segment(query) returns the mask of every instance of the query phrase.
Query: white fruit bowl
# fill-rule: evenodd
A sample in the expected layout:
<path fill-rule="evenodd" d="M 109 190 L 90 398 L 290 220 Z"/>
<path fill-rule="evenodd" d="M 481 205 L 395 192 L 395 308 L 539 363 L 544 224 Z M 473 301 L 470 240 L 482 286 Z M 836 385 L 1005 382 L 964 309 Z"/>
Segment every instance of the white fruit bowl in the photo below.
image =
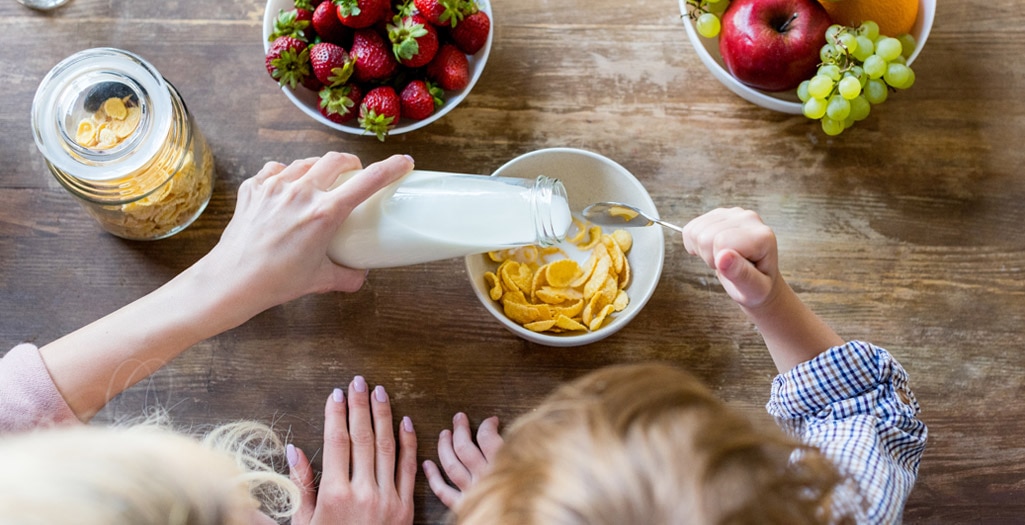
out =
<path fill-rule="evenodd" d="M 553 347 L 571 347 L 594 343 L 612 335 L 624 327 L 638 314 L 654 293 L 662 272 L 665 248 L 664 231 L 659 225 L 642 228 L 629 228 L 634 244 L 627 254 L 631 269 L 631 279 L 626 291 L 629 296 L 629 304 L 624 310 L 615 313 L 598 330 L 582 332 L 542 333 L 530 331 L 512 320 L 504 313 L 503 306 L 490 298 L 484 274 L 496 271 L 498 265 L 486 253 L 466 256 L 466 269 L 473 289 L 484 308 L 512 333 L 531 342 Z M 573 148 L 553 148 L 533 151 L 512 159 L 494 172 L 492 176 L 515 177 L 533 179 L 542 173 L 561 180 L 566 189 L 571 211 L 578 216 L 587 205 L 603 201 L 619 201 L 633 204 L 654 217 L 659 216 L 650 196 L 639 180 L 621 165 L 597 153 Z M 567 255 L 582 263 L 590 252 L 579 252 L 571 243 L 564 242 L 559 245 Z M 604 233 L 611 233 L 615 228 L 603 227 Z"/>
<path fill-rule="evenodd" d="M 483 71 L 491 50 L 494 34 L 495 22 L 489 0 L 477 0 L 480 10 L 485 12 L 491 20 L 491 28 L 485 44 L 476 54 L 468 56 L 470 75 L 469 84 L 462 90 L 446 92 L 445 103 L 427 118 L 422 120 L 400 119 L 399 124 L 389 131 L 387 135 L 396 135 L 413 131 L 431 124 L 444 116 L 463 101 L 477 82 Z M 294 90 L 282 85 L 281 90 L 289 100 L 305 114 L 324 125 L 343 132 L 371 137 L 376 135 L 367 132 L 354 120 L 343 123 L 336 123 L 323 116 L 318 109 L 318 93 L 299 86 Z M 264 52 L 266 53 L 271 43 L 268 38 L 274 29 L 274 24 L 280 10 L 294 9 L 294 0 L 268 0 L 265 9 L 262 32 Z"/>
<path fill-rule="evenodd" d="M 718 38 L 706 38 L 699 35 L 689 14 L 686 0 L 678 0 L 680 10 L 688 39 L 702 62 L 716 78 L 731 91 L 742 98 L 763 108 L 790 114 L 802 114 L 802 106 L 794 90 L 773 93 L 760 90 L 746 86 L 730 74 L 725 67 L 719 51 Z M 910 34 L 915 38 L 916 48 L 907 60 L 909 66 L 915 60 L 921 51 L 930 33 L 936 10 L 936 0 L 919 0 L 919 14 Z"/>

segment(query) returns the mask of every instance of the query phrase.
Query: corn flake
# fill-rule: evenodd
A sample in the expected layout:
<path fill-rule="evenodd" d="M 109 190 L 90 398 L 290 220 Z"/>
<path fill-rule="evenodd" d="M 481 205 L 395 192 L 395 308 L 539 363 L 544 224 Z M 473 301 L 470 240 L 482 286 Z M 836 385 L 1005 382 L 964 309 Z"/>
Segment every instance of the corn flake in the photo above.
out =
<path fill-rule="evenodd" d="M 573 221 L 578 231 L 567 240 L 582 250 L 591 252 L 583 267 L 557 247 L 532 246 L 488 252 L 490 260 L 499 264 L 494 272 L 485 272 L 484 277 L 490 299 L 500 303 L 506 316 L 531 331 L 557 333 L 594 331 L 599 329 L 617 312 L 623 311 L 629 305 L 629 296 L 626 290 L 631 280 L 629 262 L 627 254 L 632 246 L 632 236 L 626 230 L 617 230 L 610 234 L 604 234 L 600 226 L 593 226 L 575 217 Z"/>
<path fill-rule="evenodd" d="M 571 259 L 562 259 L 548 264 L 543 267 L 546 271 L 546 277 L 547 281 L 552 287 L 559 288 L 568 287 L 579 275 L 583 273 L 578 263 Z"/>
<path fill-rule="evenodd" d="M 625 223 L 637 217 L 638 216 L 638 212 L 632 209 L 626 207 L 618 206 L 613 206 L 608 209 L 608 214 L 615 217 L 622 217 Z"/>

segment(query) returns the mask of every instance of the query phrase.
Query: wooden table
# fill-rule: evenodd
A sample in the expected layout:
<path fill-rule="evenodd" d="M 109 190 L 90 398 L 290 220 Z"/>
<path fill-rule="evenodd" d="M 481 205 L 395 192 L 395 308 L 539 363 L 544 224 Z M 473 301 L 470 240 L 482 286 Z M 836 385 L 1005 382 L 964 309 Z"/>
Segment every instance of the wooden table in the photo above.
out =
<path fill-rule="evenodd" d="M 52 15 L 36 13 L 8 0 L 0 2 L 3 81 L 0 91 L 0 349 L 28 340 L 42 345 L 154 289 L 211 249 L 230 217 L 238 184 L 270 160 L 288 161 L 333 150 L 353 152 L 369 163 L 393 153 L 411 153 L 420 168 L 487 174 L 518 154 L 559 145 L 593 150 L 620 162 L 645 184 L 664 218 L 681 223 L 713 207 L 738 205 L 758 210 L 779 235 L 784 273 L 805 300 L 847 338 L 869 339 L 891 350 L 909 371 L 931 436 L 906 516 L 908 523 L 1008 522 L 1025 516 L 1025 326 L 1025 161 L 1025 76 L 1015 64 L 1025 44 L 1025 14 L 1017 0 L 941 2 L 929 43 L 915 64 L 918 83 L 839 138 L 828 139 L 808 120 L 762 110 L 729 93 L 710 76 L 686 41 L 675 2 L 644 0 L 628 8 L 608 0 L 565 2 L 494 0 L 495 44 L 488 67 L 470 97 L 437 124 L 385 142 L 332 132 L 297 111 L 264 71 L 260 32 L 264 4 L 257 0 L 153 2 L 75 0 Z M 774 368 L 759 337 L 717 284 L 712 273 L 669 237 L 661 283 L 645 310 L 624 330 L 593 346 L 561 350 L 525 343 L 502 328 L 476 301 L 461 259 L 374 272 L 360 292 L 309 297 L 268 311 L 243 326 L 199 345 L 111 403 L 98 422 L 137 415 L 147 407 L 162 406 L 181 424 L 197 426 L 245 416 L 273 422 L 311 452 L 321 444 L 322 404 L 330 390 L 360 373 L 390 389 L 396 413 L 412 415 L 420 437 L 420 459 L 435 457 L 436 434 L 462 409 L 476 422 L 495 413 L 508 422 L 562 382 L 608 363 L 665 360 L 695 372 L 726 400 L 751 413 L 763 413 Z M 171 239 L 150 243 L 126 242 L 103 233 L 47 172 L 32 139 L 28 114 L 38 82 L 55 63 L 78 50 L 99 45 L 129 49 L 147 58 L 179 89 L 213 147 L 218 177 L 212 203 L 195 225 Z M 421 477 L 417 492 L 418 523 L 438 523 L 444 511 Z"/>

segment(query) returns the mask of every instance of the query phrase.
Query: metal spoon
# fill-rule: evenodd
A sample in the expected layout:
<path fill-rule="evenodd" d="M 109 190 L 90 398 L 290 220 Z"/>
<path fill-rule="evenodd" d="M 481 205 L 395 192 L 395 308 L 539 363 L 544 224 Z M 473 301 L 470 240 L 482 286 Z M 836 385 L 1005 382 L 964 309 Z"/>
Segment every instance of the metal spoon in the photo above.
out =
<path fill-rule="evenodd" d="M 585 219 L 597 225 L 627 227 L 645 227 L 656 223 L 683 234 L 683 228 L 650 216 L 633 205 L 616 202 L 599 202 L 587 206 L 582 212 Z"/>

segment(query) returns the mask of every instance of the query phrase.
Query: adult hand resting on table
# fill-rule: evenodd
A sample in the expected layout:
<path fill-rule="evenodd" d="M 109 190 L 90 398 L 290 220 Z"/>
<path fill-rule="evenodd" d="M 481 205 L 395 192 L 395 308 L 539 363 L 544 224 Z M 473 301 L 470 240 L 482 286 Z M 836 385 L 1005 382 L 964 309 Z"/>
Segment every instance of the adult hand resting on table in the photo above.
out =
<path fill-rule="evenodd" d="M 345 524 L 407 524 L 413 521 L 413 494 L 416 472 L 416 438 L 411 419 L 404 417 L 400 425 L 398 459 L 396 464 L 396 447 L 392 425 L 392 413 L 385 388 L 378 386 L 370 394 L 364 377 L 357 376 L 349 386 L 347 397 L 340 388 L 335 390 L 326 403 L 323 458 L 323 471 L 318 492 L 314 486 L 314 474 L 308 459 L 302 450 L 289 446 L 287 452 L 291 478 L 301 490 L 301 506 L 292 520 L 293 525 Z"/>

